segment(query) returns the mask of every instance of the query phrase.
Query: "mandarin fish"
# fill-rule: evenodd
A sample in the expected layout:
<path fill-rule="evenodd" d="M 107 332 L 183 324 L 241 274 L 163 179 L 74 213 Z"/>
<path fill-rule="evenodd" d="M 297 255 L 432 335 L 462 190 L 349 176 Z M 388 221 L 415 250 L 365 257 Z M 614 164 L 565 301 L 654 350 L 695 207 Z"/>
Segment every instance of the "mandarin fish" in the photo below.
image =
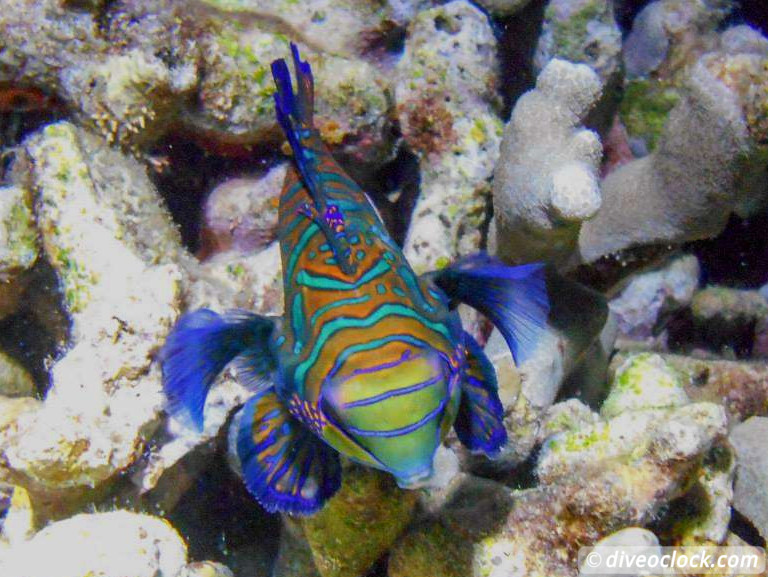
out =
<path fill-rule="evenodd" d="M 204 400 L 217 375 L 231 362 L 254 393 L 240 412 L 234 446 L 246 487 L 267 510 L 307 515 L 319 510 L 341 485 L 341 454 L 355 462 L 389 472 L 402 488 L 417 487 L 432 475 L 434 454 L 452 426 L 461 442 L 473 451 L 495 457 L 507 441 L 494 369 L 475 339 L 463 330 L 455 307 L 464 302 L 484 314 L 503 333 L 517 363 L 529 353 L 546 322 L 549 307 L 542 264 L 511 267 L 483 254 L 466 257 L 440 270 L 418 277 L 388 233 L 369 198 L 334 160 L 313 124 L 313 78 L 309 63 L 302 61 L 295 45 L 291 46 L 297 86 L 294 92 L 288 67 L 283 58 L 272 63 L 277 118 L 293 151 L 293 168 L 289 169 L 279 203 L 279 232 L 284 290 L 284 314 L 280 319 L 239 311 L 220 315 L 204 308 L 182 316 L 168 338 L 161 355 L 169 413 L 184 415 L 202 428 Z"/>

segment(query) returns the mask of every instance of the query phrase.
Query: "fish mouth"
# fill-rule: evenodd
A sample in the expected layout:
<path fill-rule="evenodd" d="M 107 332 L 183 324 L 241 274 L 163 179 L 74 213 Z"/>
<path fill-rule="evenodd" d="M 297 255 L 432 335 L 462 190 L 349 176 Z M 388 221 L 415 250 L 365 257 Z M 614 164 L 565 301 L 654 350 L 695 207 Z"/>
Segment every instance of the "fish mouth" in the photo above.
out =
<path fill-rule="evenodd" d="M 395 476 L 396 481 L 398 486 L 403 489 L 417 489 L 429 485 L 428 481 L 433 477 L 433 469 L 431 465 L 405 476 Z"/>

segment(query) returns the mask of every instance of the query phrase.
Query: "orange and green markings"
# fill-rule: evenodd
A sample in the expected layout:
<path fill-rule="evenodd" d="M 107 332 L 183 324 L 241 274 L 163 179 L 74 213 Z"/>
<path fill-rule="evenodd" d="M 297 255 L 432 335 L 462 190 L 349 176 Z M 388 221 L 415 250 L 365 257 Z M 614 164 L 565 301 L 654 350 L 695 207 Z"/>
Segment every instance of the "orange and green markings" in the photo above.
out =
<path fill-rule="evenodd" d="M 448 399 L 447 380 L 440 357 L 434 352 L 430 354 L 405 355 L 399 362 L 389 363 L 363 370 L 353 371 L 330 385 L 327 397 L 344 421 L 344 429 L 356 439 L 359 444 L 372 453 L 390 470 L 404 475 L 429 466 L 439 437 L 443 413 Z"/>

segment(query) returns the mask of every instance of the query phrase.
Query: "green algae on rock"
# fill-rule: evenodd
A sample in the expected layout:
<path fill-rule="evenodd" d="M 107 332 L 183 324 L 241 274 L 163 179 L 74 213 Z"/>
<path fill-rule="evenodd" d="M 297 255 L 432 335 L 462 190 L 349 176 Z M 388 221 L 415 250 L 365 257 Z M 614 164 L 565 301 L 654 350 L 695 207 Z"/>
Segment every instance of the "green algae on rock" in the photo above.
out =
<path fill-rule="evenodd" d="M 31 376 L 18 361 L 0 350 L 0 395 L 6 397 L 31 397 L 35 396 L 37 389 L 34 381 Z"/>
<path fill-rule="evenodd" d="M 477 251 L 483 243 L 483 227 L 488 214 L 491 173 L 498 154 L 502 124 L 496 112 L 496 40 L 486 15 L 466 1 L 461 0 L 420 12 L 411 23 L 404 53 L 397 65 L 395 94 L 398 117 L 405 142 L 420 158 L 421 176 L 420 196 L 414 210 L 403 252 L 416 273 L 437 269 L 442 262 Z"/>
<path fill-rule="evenodd" d="M 380 0 L 315 0 L 310 4 L 300 2 L 296 0 L 200 0 L 201 4 L 228 14 L 232 17 L 249 20 L 257 20 L 262 27 L 294 36 L 313 48 L 328 53 L 348 56 L 359 54 L 367 48 L 366 41 L 374 41 L 376 37 L 384 35 L 393 16 L 388 3 Z"/>
<path fill-rule="evenodd" d="M 357 466 L 344 469 L 342 488 L 317 515 L 301 520 L 306 538 L 311 548 L 317 569 L 322 577 L 356 577 L 364 573 L 388 550 L 410 522 L 418 497 L 417 492 L 400 490 L 391 476 L 378 471 Z"/>
<path fill-rule="evenodd" d="M 14 312 L 18 307 L 20 297 L 29 279 L 27 272 L 36 262 L 39 254 L 38 237 L 32 211 L 32 195 L 24 187 L 13 185 L 0 188 L 0 319 Z"/>
<path fill-rule="evenodd" d="M 672 407 L 683 406 L 691 401 L 685 392 L 680 374 L 666 363 L 659 355 L 644 353 L 630 357 L 617 369 L 609 395 L 602 404 L 600 413 L 603 418 L 610 419 L 627 410 L 633 410 Z"/>
<path fill-rule="evenodd" d="M 268 142 L 276 143 L 282 138 L 275 122 L 272 95 L 274 91 L 269 66 L 274 59 L 288 57 L 290 40 L 283 34 L 270 32 L 251 22 L 215 20 L 201 39 L 206 73 L 199 86 L 199 98 L 186 106 L 182 119 L 185 125 L 207 137 L 227 143 L 244 145 Z M 316 82 L 316 109 L 317 125 L 325 141 L 357 159 L 370 161 L 390 156 L 392 143 L 385 137 L 384 128 L 389 121 L 390 99 L 387 86 L 372 66 L 364 61 L 308 50 L 303 50 L 314 71 Z"/>

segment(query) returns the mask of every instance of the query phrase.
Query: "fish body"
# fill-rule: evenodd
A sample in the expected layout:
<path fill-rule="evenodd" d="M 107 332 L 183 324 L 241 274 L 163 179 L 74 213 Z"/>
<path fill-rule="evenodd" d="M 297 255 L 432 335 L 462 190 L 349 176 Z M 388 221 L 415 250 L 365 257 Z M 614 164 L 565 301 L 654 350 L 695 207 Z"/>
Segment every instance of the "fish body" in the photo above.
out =
<path fill-rule="evenodd" d="M 310 427 L 332 447 L 359 462 L 392 472 L 403 487 L 431 474 L 432 457 L 443 434 L 451 427 L 458 409 L 463 348 L 462 329 L 456 312 L 449 309 L 446 296 L 415 275 L 395 242 L 389 237 L 365 193 L 340 169 L 314 130 L 307 131 L 300 150 L 310 150 L 317 181 L 324 191 L 325 208 L 335 234 L 344 234 L 336 252 L 316 220 L 310 216 L 314 202 L 297 169 L 288 174 L 279 210 L 285 304 L 284 329 L 278 339 L 277 351 L 282 379 L 278 392 L 295 418 Z M 348 259 L 348 273 L 339 266 L 339 257 Z"/>
<path fill-rule="evenodd" d="M 473 338 L 463 330 L 454 303 L 463 301 L 481 311 L 500 328 L 518 359 L 532 347 L 546 319 L 548 307 L 541 265 L 510 267 L 482 254 L 468 257 L 442 270 L 418 278 L 388 233 L 368 197 L 334 160 L 313 124 L 313 81 L 310 69 L 292 45 L 297 84 L 295 93 L 285 61 L 272 63 L 278 90 L 275 97 L 277 116 L 294 153 L 294 165 L 287 174 L 279 206 L 279 230 L 286 312 L 280 320 L 242 312 L 220 315 L 204 309 L 184 315 L 171 333 L 161 356 L 170 412 L 187 414 L 200 427 L 205 397 L 217 374 L 232 361 L 255 392 L 241 413 L 236 450 L 247 487 L 268 510 L 310 515 L 340 487 L 340 455 L 391 473 L 403 488 L 417 485 L 432 474 L 432 460 L 439 444 L 453 425 L 460 440 L 472 450 L 494 457 L 507 441 L 494 370 Z"/>

